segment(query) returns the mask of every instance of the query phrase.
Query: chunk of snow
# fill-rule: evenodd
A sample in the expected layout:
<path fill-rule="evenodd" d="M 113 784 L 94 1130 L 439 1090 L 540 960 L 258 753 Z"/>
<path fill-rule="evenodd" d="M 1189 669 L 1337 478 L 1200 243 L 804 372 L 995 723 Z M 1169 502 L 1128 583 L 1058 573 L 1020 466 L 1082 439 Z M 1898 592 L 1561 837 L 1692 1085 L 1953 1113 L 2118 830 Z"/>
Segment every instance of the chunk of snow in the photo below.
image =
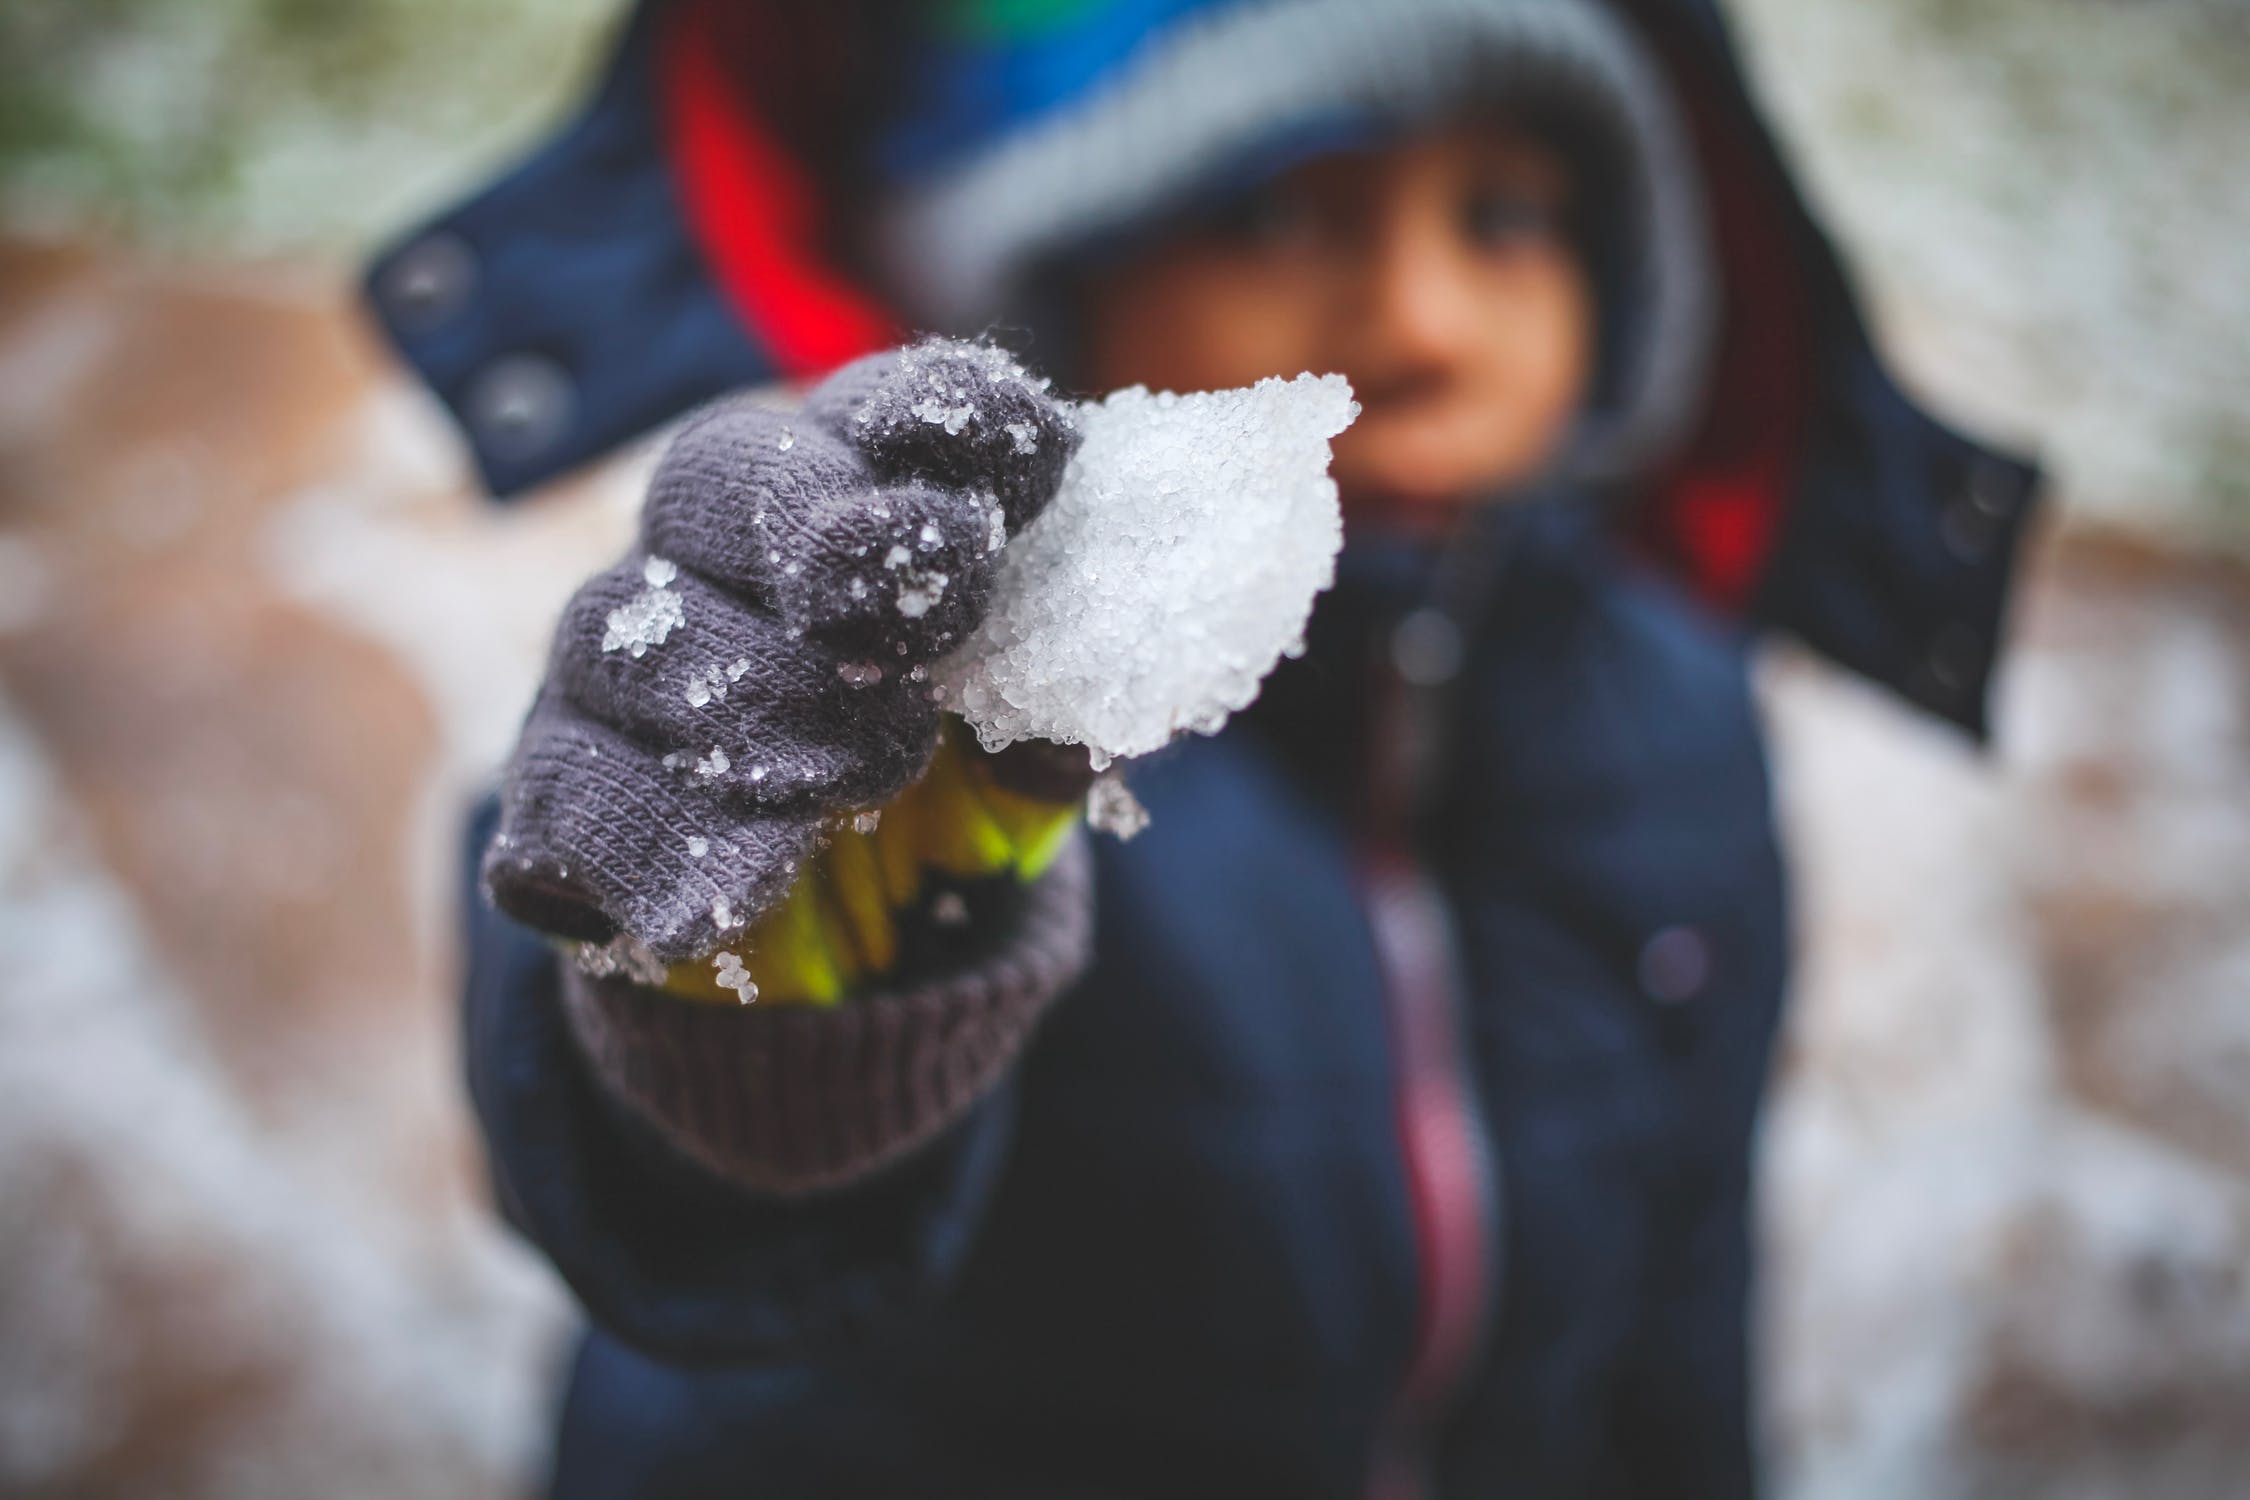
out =
<path fill-rule="evenodd" d="M 1030 737 L 1087 745 L 1095 765 L 1154 750 L 1183 730 L 1211 733 L 1251 700 L 1278 659 L 1301 640 L 1314 596 L 1332 582 L 1343 529 L 1328 445 L 1359 413 L 1343 377 L 1306 375 L 1238 390 L 1182 396 L 1131 388 L 1079 409 L 1083 442 L 1051 504 L 1004 548 L 990 607 L 981 626 L 935 669 L 943 700 L 970 723 L 988 750 Z"/>
<path fill-rule="evenodd" d="M 1150 815 L 1127 786 L 1121 776 L 1111 773 L 1097 778 L 1089 789 L 1086 800 L 1086 813 L 1089 826 L 1097 831 L 1110 833 L 1122 841 L 1130 841 L 1147 827 Z"/>
<path fill-rule="evenodd" d="M 621 977 L 637 984 L 654 986 L 663 984 L 668 976 L 667 966 L 643 945 L 626 934 L 621 933 L 605 944 L 580 943 L 575 947 L 574 960 L 580 972 L 591 978 Z"/>
<path fill-rule="evenodd" d="M 896 605 L 900 614 L 908 618 L 920 618 L 939 602 L 949 582 L 949 574 L 934 570 L 911 570 L 903 575 Z"/>
<path fill-rule="evenodd" d="M 933 425 L 942 425 L 948 435 L 959 435 L 975 411 L 969 404 L 949 405 L 935 399 L 925 398 L 915 403 L 912 409 L 916 416 Z"/>
<path fill-rule="evenodd" d="M 665 559 L 651 557 L 646 560 L 641 574 L 648 585 L 646 591 L 607 613 L 601 649 L 605 652 L 624 649 L 637 660 L 651 647 L 663 644 L 673 629 L 684 623 L 683 598 L 667 586 L 677 578 L 678 567 Z"/>

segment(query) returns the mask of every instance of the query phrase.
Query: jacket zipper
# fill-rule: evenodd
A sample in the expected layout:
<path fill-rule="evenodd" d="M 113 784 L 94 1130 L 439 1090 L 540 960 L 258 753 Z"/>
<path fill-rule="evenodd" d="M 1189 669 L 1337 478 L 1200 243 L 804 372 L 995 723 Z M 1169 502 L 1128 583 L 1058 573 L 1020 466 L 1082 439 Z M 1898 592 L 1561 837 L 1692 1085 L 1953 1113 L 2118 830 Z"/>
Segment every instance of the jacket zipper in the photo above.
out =
<path fill-rule="evenodd" d="M 1386 657 L 1378 662 L 1361 883 L 1382 976 L 1395 1075 L 1395 1118 L 1415 1240 L 1419 1292 L 1413 1352 L 1405 1378 L 1386 1415 L 1369 1475 L 1369 1500 L 1420 1500 L 1429 1493 L 1428 1465 L 1435 1431 L 1473 1372 L 1496 1307 L 1500 1270 L 1500 1168 L 1465 1044 L 1465 1003 L 1453 925 L 1442 889 L 1412 853 L 1411 838 L 1443 734 L 1442 700 L 1436 687 L 1404 680 Z"/>
<path fill-rule="evenodd" d="M 1384 977 L 1389 1028 L 1396 1068 L 1396 1122 L 1415 1238 L 1419 1291 L 1414 1348 L 1407 1375 L 1388 1412 L 1369 1486 L 1370 1500 L 1416 1500 L 1427 1494 L 1430 1437 L 1473 1370 L 1492 1311 L 1497 1277 L 1496 1162 L 1462 1044 L 1459 992 L 1452 961 L 1452 935 L 1442 896 L 1427 874 L 1407 861 L 1380 854 L 1370 858 L 1362 874 Z"/>

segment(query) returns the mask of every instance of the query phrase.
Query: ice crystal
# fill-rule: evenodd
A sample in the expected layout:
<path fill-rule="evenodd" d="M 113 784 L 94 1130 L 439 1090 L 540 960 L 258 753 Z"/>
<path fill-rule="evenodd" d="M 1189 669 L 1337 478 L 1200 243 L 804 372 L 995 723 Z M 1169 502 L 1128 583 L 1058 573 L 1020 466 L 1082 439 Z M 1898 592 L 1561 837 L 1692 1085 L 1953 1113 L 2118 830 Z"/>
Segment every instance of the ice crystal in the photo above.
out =
<path fill-rule="evenodd" d="M 759 989 L 747 970 L 741 957 L 733 952 L 721 950 L 713 955 L 715 981 L 719 987 L 734 990 L 742 1004 L 748 1004 L 758 999 Z"/>
<path fill-rule="evenodd" d="M 1085 801 L 1088 825 L 1098 831 L 1110 833 L 1122 841 L 1129 841 L 1145 829 L 1149 821 L 1149 814 L 1127 786 L 1121 776 L 1111 773 L 1097 778 L 1089 790 Z"/>
<path fill-rule="evenodd" d="M 685 622 L 682 596 L 667 586 L 677 578 L 677 565 L 661 558 L 649 557 L 641 571 L 647 590 L 608 612 L 601 649 L 605 652 L 624 649 L 635 659 L 642 658 L 650 647 L 662 645 L 673 630 Z"/>
<path fill-rule="evenodd" d="M 668 976 L 667 966 L 642 944 L 627 934 L 621 933 L 605 944 L 580 943 L 574 948 L 574 962 L 580 972 L 591 978 L 621 977 L 638 984 L 652 986 L 663 984 Z"/>

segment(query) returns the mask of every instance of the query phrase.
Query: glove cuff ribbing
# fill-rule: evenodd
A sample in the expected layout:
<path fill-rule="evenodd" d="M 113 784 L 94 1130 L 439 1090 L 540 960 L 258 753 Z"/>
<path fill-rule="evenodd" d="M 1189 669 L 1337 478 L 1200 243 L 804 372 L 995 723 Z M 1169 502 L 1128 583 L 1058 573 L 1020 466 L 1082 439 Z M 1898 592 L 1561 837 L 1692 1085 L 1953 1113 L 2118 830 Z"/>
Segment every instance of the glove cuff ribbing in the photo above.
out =
<path fill-rule="evenodd" d="M 905 1155 L 961 1119 L 1016 1060 L 1045 1007 L 1082 972 L 1091 946 L 1091 860 L 1081 838 L 1030 888 L 1009 934 L 976 966 L 920 984 L 857 996 L 834 1008 L 731 1006 L 692 1001 L 618 980 L 567 973 L 563 1000 L 571 1029 L 606 1093 L 681 1153 L 732 1183 L 759 1191 L 795 1195 L 841 1186 Z"/>

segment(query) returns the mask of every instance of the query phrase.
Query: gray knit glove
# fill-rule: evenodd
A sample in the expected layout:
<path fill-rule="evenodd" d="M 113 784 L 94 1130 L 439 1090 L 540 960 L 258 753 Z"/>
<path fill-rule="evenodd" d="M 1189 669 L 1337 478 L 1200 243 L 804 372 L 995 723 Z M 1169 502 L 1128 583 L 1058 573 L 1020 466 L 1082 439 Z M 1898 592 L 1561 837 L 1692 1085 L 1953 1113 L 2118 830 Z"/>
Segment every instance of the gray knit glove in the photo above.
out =
<path fill-rule="evenodd" d="M 602 943 L 622 934 L 668 962 L 705 954 L 780 901 L 840 815 L 886 802 L 922 773 L 936 747 L 939 722 L 923 669 L 979 623 L 1002 543 L 1049 501 L 1078 439 L 1070 410 L 1002 351 L 980 344 L 935 340 L 846 366 L 790 414 L 736 399 L 702 412 L 673 441 L 652 482 L 634 551 L 581 588 L 562 614 L 545 680 L 504 781 L 500 829 L 483 869 L 495 904 L 520 921 L 554 934 Z"/>

